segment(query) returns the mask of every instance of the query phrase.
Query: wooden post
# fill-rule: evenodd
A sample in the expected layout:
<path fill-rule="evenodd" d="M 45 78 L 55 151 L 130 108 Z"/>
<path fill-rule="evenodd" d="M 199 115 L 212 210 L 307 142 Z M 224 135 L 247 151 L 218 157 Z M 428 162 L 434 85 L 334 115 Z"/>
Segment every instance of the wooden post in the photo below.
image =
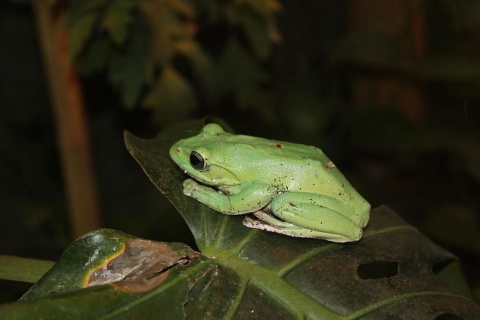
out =
<path fill-rule="evenodd" d="M 33 0 L 32 4 L 36 16 L 38 32 L 42 50 L 45 69 L 55 120 L 59 151 L 62 167 L 73 236 L 78 237 L 100 226 L 99 209 L 95 179 L 91 157 L 91 150 L 83 103 L 81 86 L 75 66 L 68 56 L 68 33 L 65 27 L 65 10 L 53 10 L 48 0 Z"/>

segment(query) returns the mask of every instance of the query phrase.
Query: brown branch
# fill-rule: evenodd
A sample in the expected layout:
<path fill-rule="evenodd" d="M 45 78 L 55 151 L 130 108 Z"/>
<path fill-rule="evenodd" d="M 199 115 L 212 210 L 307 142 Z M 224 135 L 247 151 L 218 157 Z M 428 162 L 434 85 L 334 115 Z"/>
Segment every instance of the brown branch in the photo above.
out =
<path fill-rule="evenodd" d="M 91 230 L 98 228 L 100 224 L 99 211 L 95 179 L 91 157 L 91 152 L 82 96 L 81 84 L 73 62 L 68 57 L 68 33 L 64 25 L 65 10 L 54 11 L 47 0 L 34 0 L 32 2 L 37 22 L 37 27 L 42 49 L 46 75 L 48 80 L 50 93 L 57 131 L 57 135 L 64 179 L 69 207 L 73 235 L 77 237 Z"/>

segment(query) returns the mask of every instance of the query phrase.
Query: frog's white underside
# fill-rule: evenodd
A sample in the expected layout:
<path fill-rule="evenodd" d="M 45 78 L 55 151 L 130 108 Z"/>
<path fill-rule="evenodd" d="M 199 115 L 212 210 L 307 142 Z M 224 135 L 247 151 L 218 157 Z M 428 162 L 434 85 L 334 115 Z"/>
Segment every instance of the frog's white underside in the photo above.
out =
<path fill-rule="evenodd" d="M 274 217 L 268 213 L 264 211 L 258 211 L 253 214 L 260 219 L 255 219 L 249 216 L 246 216 L 243 221 L 243 225 L 249 228 L 258 229 L 274 233 L 286 235 L 299 238 L 306 238 L 319 239 L 319 234 L 322 232 L 314 231 L 310 231 L 304 228 L 303 232 L 293 231 L 289 231 L 288 228 L 281 227 L 275 226 L 267 222 L 262 220 L 262 217 L 267 216 Z M 342 237 L 338 239 L 332 239 L 331 236 L 333 234 L 324 233 L 325 236 L 320 238 L 327 238 L 331 242 L 342 243 L 360 240 L 361 236 L 357 239 L 347 239 Z M 292 227 L 296 228 L 293 224 Z"/>

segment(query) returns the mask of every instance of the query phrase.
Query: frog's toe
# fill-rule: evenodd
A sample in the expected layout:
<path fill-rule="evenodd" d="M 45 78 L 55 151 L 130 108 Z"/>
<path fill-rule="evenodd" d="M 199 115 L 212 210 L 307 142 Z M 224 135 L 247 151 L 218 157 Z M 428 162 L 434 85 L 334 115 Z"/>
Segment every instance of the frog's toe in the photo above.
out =
<path fill-rule="evenodd" d="M 188 179 L 184 181 L 182 187 L 183 185 L 183 193 L 188 196 L 191 196 L 193 192 L 196 188 L 197 185 L 196 182 L 190 179 Z"/>

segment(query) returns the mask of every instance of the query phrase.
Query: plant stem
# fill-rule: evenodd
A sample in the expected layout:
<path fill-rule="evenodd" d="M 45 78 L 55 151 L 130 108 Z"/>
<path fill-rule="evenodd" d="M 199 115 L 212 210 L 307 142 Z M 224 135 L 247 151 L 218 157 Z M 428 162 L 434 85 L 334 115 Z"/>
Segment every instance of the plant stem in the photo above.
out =
<path fill-rule="evenodd" d="M 75 66 L 68 56 L 68 33 L 65 27 L 65 8 L 60 8 L 49 5 L 48 0 L 36 0 L 32 2 L 37 22 L 37 27 L 42 49 L 46 76 L 48 80 L 50 93 L 57 132 L 57 136 L 70 215 L 73 236 L 77 237 L 99 227 L 100 223 L 96 183 L 91 156 L 91 150 L 82 96 L 81 84 Z"/>

